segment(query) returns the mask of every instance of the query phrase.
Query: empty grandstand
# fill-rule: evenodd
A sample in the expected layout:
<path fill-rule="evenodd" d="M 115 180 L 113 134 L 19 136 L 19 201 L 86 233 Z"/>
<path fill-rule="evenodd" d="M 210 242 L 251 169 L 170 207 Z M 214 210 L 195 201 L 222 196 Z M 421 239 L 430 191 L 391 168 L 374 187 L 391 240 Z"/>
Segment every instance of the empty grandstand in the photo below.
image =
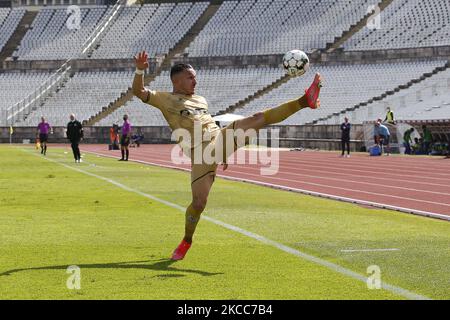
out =
<path fill-rule="evenodd" d="M 313 73 L 318 72 L 326 76 L 325 81 L 325 88 L 321 95 L 321 107 L 317 110 L 305 110 L 285 120 L 282 124 L 289 125 L 301 125 L 346 109 L 399 86 L 425 73 L 430 72 L 437 67 L 445 65 L 446 61 L 424 61 L 420 62 L 372 64 L 351 65 L 323 66 L 317 65 L 313 66 L 309 76 L 292 79 L 278 88 L 250 102 L 241 109 L 236 110 L 237 114 L 250 115 L 262 109 L 272 107 L 280 104 L 287 99 L 293 99 L 301 94 L 303 89 L 308 87 Z M 366 110 L 365 118 L 351 119 L 356 122 L 360 122 L 366 119 L 368 115 Z"/>
<path fill-rule="evenodd" d="M 450 119 L 450 70 L 448 69 L 418 83 L 417 83 L 406 89 L 397 92 L 390 97 L 382 101 L 371 103 L 366 108 L 372 108 L 372 114 L 382 114 L 388 106 L 395 111 L 396 119 L 401 120 L 425 120 Z"/>
<path fill-rule="evenodd" d="M 11 72 L 6 73 L 0 73 L 0 94 L 1 98 L 0 109 L 0 113 L 2 117 L 2 120 L 5 120 L 7 108 L 22 100 L 26 96 L 31 93 L 45 81 L 50 75 L 50 73 L 44 72 L 29 72 L 25 73 Z"/>
<path fill-rule="evenodd" d="M 69 79 L 60 90 L 47 99 L 43 105 L 30 113 L 23 122 L 19 122 L 18 125 L 33 126 L 37 124 L 42 114 L 45 115 L 50 123 L 56 126 L 63 126 L 67 123 L 70 114 L 75 113 L 80 121 L 86 120 L 92 115 L 97 113 L 111 101 L 115 99 L 121 92 L 125 91 L 130 83 L 133 73 L 128 71 L 120 72 L 79 72 Z"/>
<path fill-rule="evenodd" d="M 438 0 L 394 0 L 381 14 L 380 28 L 364 28 L 348 40 L 343 46 L 347 50 L 369 50 L 384 49 L 407 48 L 426 47 L 450 45 L 450 2 Z"/>
<path fill-rule="evenodd" d="M 12 35 L 17 27 L 20 21 L 24 15 L 26 11 L 24 9 L 20 9 L 0 8 L 0 52 L 3 48 Z"/>
<path fill-rule="evenodd" d="M 190 56 L 224 56 L 247 55 L 276 54 L 286 52 L 294 48 L 301 48 L 305 51 L 311 51 L 315 49 L 325 48 L 326 44 L 331 42 L 363 17 L 367 12 L 369 6 L 379 3 L 381 1 L 359 0 L 349 1 L 319 0 L 291 1 L 287 0 L 246 0 L 242 1 L 226 1 L 214 17 L 206 26 L 187 51 Z"/>
<path fill-rule="evenodd" d="M 130 88 L 134 72 L 132 57 L 140 50 L 146 50 L 152 59 L 152 68 L 147 71 L 146 80 L 150 89 L 171 91 L 169 69 L 174 62 L 190 62 L 197 70 L 197 94 L 207 97 L 211 114 L 231 112 L 246 116 L 299 96 L 309 84 L 315 72 L 319 72 L 326 78 L 319 110 L 305 110 L 281 123 L 290 126 L 315 123 L 325 125 L 338 124 L 346 114 L 354 124 L 381 117 L 389 104 L 400 121 L 450 119 L 450 73 L 447 68 L 450 55 L 450 5 L 448 1 L 386 0 L 311 0 L 299 1 L 275 0 L 185 1 L 147 1 L 143 4 L 128 5 L 124 0 L 119 1 L 114 14 L 111 1 L 72 2 L 80 7 L 80 23 L 76 26 L 67 5 L 46 1 L 46 6 L 37 7 L 26 1 L 16 2 L 14 8 L 0 9 L 0 50 L 5 58 L 0 75 L 2 99 L 0 108 L 2 125 L 33 127 L 42 114 L 55 126 L 65 126 L 69 113 L 76 113 L 79 120 L 87 120 L 95 127 L 110 126 L 128 113 L 135 126 L 168 126 L 159 111 L 144 104 L 131 96 Z M 282 55 L 295 47 L 310 53 L 312 68 L 304 77 L 286 78 L 280 65 Z M 380 28 L 360 27 L 374 5 L 381 5 Z M 359 52 L 368 53 L 363 57 L 374 57 L 369 61 L 353 61 L 351 57 Z M 438 56 L 430 58 L 429 47 L 442 48 Z M 81 55 L 88 39 L 93 42 L 87 55 Z M 64 61 L 67 65 L 55 76 L 50 76 Z M 400 59 L 386 49 L 403 51 Z M 334 43 L 335 55 L 324 53 Z M 22 19 L 27 13 L 30 24 Z M 337 41 L 344 33 L 346 40 Z M 2 50 L 9 40 L 8 50 Z"/>
<path fill-rule="evenodd" d="M 153 4 L 149 5 L 125 7 L 114 25 L 108 32 L 98 49 L 93 53 L 92 58 L 129 58 L 134 56 L 139 50 L 146 50 L 150 56 L 161 55 L 167 54 L 183 37 L 208 6 L 208 2 L 202 2 L 194 3 L 188 2 L 178 3 L 179 4 L 171 3 Z"/>
<path fill-rule="evenodd" d="M 25 35 L 20 44 L 19 48 L 13 53 L 13 57 L 19 60 L 64 60 L 77 57 L 83 44 L 95 28 L 106 11 L 106 6 L 98 6 L 90 8 L 80 8 L 80 23 L 78 26 L 75 20 L 70 19 L 70 15 L 66 7 L 60 8 L 45 8 L 41 9 L 33 22 L 30 29 Z"/>
<path fill-rule="evenodd" d="M 192 3 L 188 2 L 181 3 L 167 3 L 138 6 L 125 6 L 120 9 L 120 13 L 112 28 L 108 30 L 103 40 L 92 55 L 94 59 L 131 58 L 136 51 L 144 49 L 148 51 L 151 56 L 167 54 L 185 34 L 208 6 L 207 2 Z M 22 40 L 18 49 L 14 52 L 13 57 L 19 60 L 63 60 L 78 56 L 80 49 L 107 11 L 107 6 L 80 7 L 80 24 L 76 25 L 76 20 L 71 17 L 72 12 L 65 7 L 59 8 L 43 8 L 33 22 L 30 29 Z"/>

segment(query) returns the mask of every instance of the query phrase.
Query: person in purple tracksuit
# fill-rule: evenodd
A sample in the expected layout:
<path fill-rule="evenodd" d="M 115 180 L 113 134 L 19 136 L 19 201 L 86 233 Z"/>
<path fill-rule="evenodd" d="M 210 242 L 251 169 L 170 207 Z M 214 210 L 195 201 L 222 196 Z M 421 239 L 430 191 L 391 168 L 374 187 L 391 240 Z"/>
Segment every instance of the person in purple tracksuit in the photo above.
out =
<path fill-rule="evenodd" d="M 52 128 L 49 123 L 47 123 L 45 118 L 43 115 L 41 118 L 41 122 L 38 124 L 37 129 L 37 133 L 39 138 L 41 149 L 41 154 L 46 155 L 47 148 L 48 134 L 52 132 Z"/>

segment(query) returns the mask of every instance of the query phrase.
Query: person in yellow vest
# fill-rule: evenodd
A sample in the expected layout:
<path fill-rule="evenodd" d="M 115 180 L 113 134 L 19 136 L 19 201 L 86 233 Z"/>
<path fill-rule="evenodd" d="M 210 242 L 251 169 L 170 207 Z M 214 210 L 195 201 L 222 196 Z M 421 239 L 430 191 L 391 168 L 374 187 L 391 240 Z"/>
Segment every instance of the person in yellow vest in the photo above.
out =
<path fill-rule="evenodd" d="M 395 124 L 394 114 L 392 110 L 391 111 L 390 107 L 387 107 L 387 112 L 386 116 L 384 120 L 384 122 L 386 122 L 390 124 Z"/>

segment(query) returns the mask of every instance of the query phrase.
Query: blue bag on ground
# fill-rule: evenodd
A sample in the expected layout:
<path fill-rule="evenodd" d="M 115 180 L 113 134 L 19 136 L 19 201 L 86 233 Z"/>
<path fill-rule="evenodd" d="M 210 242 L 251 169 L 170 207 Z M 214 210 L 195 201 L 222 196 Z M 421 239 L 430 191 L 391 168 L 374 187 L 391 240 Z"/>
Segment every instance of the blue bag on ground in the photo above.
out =
<path fill-rule="evenodd" d="M 376 145 L 369 148 L 370 157 L 371 156 L 380 156 L 381 154 L 381 150 L 380 146 Z"/>

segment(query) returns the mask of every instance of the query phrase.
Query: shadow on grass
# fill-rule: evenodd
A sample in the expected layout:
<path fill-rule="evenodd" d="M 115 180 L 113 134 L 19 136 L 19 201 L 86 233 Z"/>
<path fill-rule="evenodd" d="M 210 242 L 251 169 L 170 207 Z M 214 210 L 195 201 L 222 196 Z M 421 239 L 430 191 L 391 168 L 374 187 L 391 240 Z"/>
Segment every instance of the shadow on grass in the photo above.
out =
<path fill-rule="evenodd" d="M 192 269 L 186 269 L 171 267 L 171 265 L 176 262 L 169 259 L 160 259 L 155 262 L 152 260 L 134 261 L 98 264 L 79 264 L 77 265 L 81 270 L 86 269 L 139 269 L 159 271 L 164 271 L 197 274 L 203 276 L 212 276 L 224 273 L 213 273 Z M 46 270 L 66 270 L 70 265 L 60 265 L 56 266 L 50 266 L 15 269 L 10 270 L 0 273 L 0 276 L 8 276 L 14 273 L 27 271 Z M 185 275 L 168 274 L 170 275 L 160 275 L 156 277 L 181 277 Z"/>

